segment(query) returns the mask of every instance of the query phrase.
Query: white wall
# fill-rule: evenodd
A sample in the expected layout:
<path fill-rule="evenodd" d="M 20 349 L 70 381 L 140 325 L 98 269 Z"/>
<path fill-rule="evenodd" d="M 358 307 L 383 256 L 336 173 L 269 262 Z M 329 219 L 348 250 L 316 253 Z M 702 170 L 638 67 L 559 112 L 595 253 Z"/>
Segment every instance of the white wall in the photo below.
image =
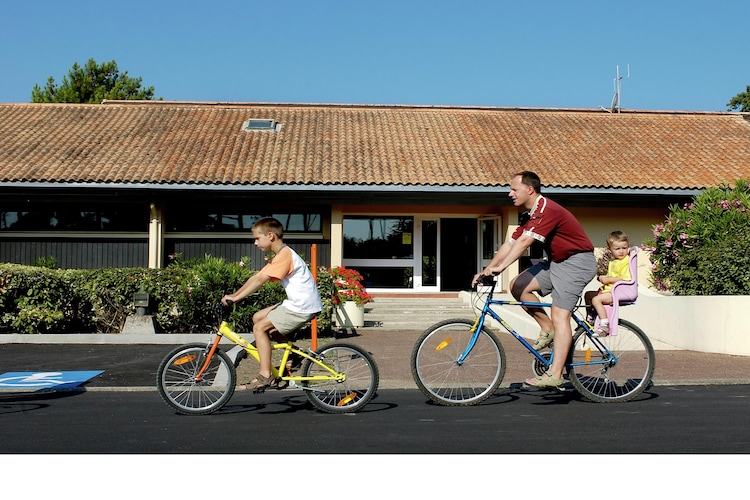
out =
<path fill-rule="evenodd" d="M 620 317 L 630 321 L 638 326 L 646 333 L 656 350 L 664 350 L 675 349 L 734 355 L 750 356 L 750 327 L 743 313 L 750 310 L 750 296 L 663 296 L 643 286 L 639 286 L 639 296 L 635 304 L 620 308 Z M 539 331 L 538 325 L 517 306 L 504 306 L 497 312 L 525 338 L 536 339 Z M 492 328 L 500 332 L 506 332 L 503 327 L 492 321 Z M 461 297 L 467 303 L 471 303 L 469 292 L 462 292 Z M 513 300 L 509 294 L 496 298 Z"/>

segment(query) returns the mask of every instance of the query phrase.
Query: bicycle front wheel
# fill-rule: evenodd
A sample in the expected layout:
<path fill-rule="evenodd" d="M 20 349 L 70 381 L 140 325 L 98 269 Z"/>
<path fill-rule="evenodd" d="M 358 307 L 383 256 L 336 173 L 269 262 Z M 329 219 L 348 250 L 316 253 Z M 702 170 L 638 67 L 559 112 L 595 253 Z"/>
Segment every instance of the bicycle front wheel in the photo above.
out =
<path fill-rule="evenodd" d="M 321 377 L 317 380 L 304 380 L 301 384 L 309 401 L 318 409 L 327 413 L 348 413 L 358 411 L 368 403 L 376 393 L 379 382 L 379 372 L 375 361 L 368 352 L 355 345 L 344 343 L 330 343 L 316 350 L 313 356 L 336 372 L 345 376 L 344 380 L 336 380 L 328 369 L 313 362 L 309 359 L 305 359 L 301 367 L 301 373 L 303 377 Z"/>
<path fill-rule="evenodd" d="M 467 349 L 474 336 L 472 329 L 474 322 L 470 320 L 452 319 L 440 322 L 427 329 L 418 339 L 411 354 L 411 371 L 417 385 L 424 395 L 436 403 L 447 406 L 465 406 L 477 404 L 486 399 L 495 392 L 504 377 L 506 366 L 505 353 L 501 343 L 494 333 L 484 328 L 479 332 L 476 342 L 463 362 L 459 362 L 459 358 Z"/>
<path fill-rule="evenodd" d="M 655 354 L 650 341 L 643 331 L 631 322 L 620 319 L 617 334 L 604 337 L 589 338 L 580 326 L 575 332 L 568 370 L 570 381 L 577 391 L 590 400 L 596 402 L 622 402 L 631 400 L 640 394 L 650 385 L 655 367 Z M 604 347 L 610 352 L 610 357 Z"/>
<path fill-rule="evenodd" d="M 206 361 L 208 351 L 205 344 L 188 344 L 175 349 L 162 360 L 157 372 L 157 388 L 163 400 L 179 413 L 187 415 L 203 415 L 213 413 L 225 405 L 234 393 L 236 381 L 236 371 L 233 364 L 225 353 L 217 349 L 211 359 L 207 368 L 199 381 L 197 376 Z"/>

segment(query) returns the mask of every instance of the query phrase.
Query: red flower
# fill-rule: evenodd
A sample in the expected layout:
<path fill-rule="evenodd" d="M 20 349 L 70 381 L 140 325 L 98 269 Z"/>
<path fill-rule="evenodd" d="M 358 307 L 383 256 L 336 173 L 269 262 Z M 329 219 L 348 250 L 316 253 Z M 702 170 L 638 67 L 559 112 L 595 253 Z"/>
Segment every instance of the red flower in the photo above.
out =
<path fill-rule="evenodd" d="M 334 292 L 332 300 L 334 304 L 339 304 L 346 301 L 353 301 L 358 305 L 363 305 L 372 301 L 373 299 L 371 295 L 367 293 L 365 288 L 362 283 L 363 279 L 362 275 L 356 270 L 343 267 L 334 267 L 328 270 L 330 275 L 333 278 Z"/>

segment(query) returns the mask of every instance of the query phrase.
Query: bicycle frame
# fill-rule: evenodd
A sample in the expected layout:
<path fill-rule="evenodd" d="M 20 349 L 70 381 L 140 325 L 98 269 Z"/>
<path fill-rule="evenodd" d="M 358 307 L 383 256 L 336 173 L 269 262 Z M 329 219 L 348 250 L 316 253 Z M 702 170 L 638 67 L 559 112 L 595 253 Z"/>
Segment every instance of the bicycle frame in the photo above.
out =
<path fill-rule="evenodd" d="M 177 346 L 163 358 L 157 370 L 157 387 L 162 400 L 179 413 L 189 415 L 206 415 L 217 411 L 229 402 L 236 389 L 239 363 L 246 357 L 251 357 L 260 363 L 261 355 L 256 346 L 234 331 L 229 324 L 230 308 L 219 303 L 214 309 L 218 311 L 215 329 L 207 343 L 193 343 Z M 271 341 L 271 348 L 278 356 L 272 357 L 272 384 L 254 388 L 253 393 L 265 392 L 266 387 L 279 390 L 291 387 L 300 388 L 311 404 L 320 411 L 337 414 L 354 412 L 365 406 L 376 394 L 379 378 L 377 365 L 371 354 L 354 344 L 333 341 L 313 350 L 299 348 L 286 338 L 279 342 Z M 227 344 L 233 346 L 228 351 L 223 347 Z M 292 373 L 297 364 L 299 374 Z M 293 367 L 287 367 L 291 359 Z"/>
<path fill-rule="evenodd" d="M 340 382 L 346 381 L 346 375 L 336 371 L 313 356 L 295 347 L 292 342 L 288 341 L 284 343 L 272 343 L 272 350 L 284 350 L 279 367 L 271 366 L 273 377 L 281 380 L 291 382 L 333 380 Z M 259 363 L 260 357 L 256 347 L 231 329 L 224 319 L 207 347 L 208 351 L 205 362 L 195 379 L 200 380 L 208 367 L 223 337 L 228 339 L 241 347 Z M 329 372 L 330 375 L 305 376 L 297 375 L 284 375 L 284 369 L 289 358 L 292 353 L 307 359 Z"/>
<path fill-rule="evenodd" d="M 497 299 L 493 298 L 495 282 L 493 282 L 480 314 L 473 325 L 473 336 L 466 349 L 457 361 L 460 365 L 470 353 L 485 323 L 486 317 L 489 316 L 501 324 L 505 330 L 518 340 L 539 362 L 549 368 L 554 356 L 554 351 L 550 353 L 549 358 L 542 355 L 506 321 L 495 311 L 490 307 L 494 305 L 500 306 L 509 305 L 527 307 L 551 307 L 553 303 L 543 302 L 508 300 Z M 567 362 L 565 367 L 600 364 L 605 365 L 611 365 L 617 363 L 617 357 L 601 342 L 592 336 L 593 331 L 589 323 L 573 312 L 571 318 L 577 325 L 583 329 L 587 338 L 591 343 L 602 354 L 607 353 L 602 358 L 592 362 L 589 347 L 584 362 Z"/>

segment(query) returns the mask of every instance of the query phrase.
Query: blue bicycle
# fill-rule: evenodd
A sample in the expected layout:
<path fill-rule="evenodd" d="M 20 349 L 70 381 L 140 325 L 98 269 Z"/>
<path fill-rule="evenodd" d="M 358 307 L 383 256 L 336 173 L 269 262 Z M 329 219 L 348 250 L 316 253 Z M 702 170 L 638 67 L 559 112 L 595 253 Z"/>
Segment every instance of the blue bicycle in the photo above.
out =
<path fill-rule="evenodd" d="M 450 319 L 439 322 L 425 330 L 418 339 L 411 354 L 411 368 L 414 379 L 420 390 L 432 401 L 445 406 L 466 406 L 480 403 L 493 394 L 502 382 L 506 367 L 506 357 L 501 341 L 486 325 L 486 318 L 490 317 L 498 322 L 534 356 L 532 371 L 539 376 L 550 367 L 554 352 L 550 349 L 538 352 L 506 321 L 491 307 L 508 305 L 539 307 L 551 307 L 551 303 L 501 300 L 493 298 L 496 282 L 491 276 L 472 292 L 476 309 L 481 304 L 482 296 L 487 294 L 477 319 Z M 575 324 L 572 346 L 566 364 L 567 380 L 581 395 L 594 402 L 622 402 L 631 400 L 640 394 L 650 385 L 655 366 L 655 355 L 651 342 L 641 329 L 629 321 L 620 319 L 617 331 L 605 337 L 595 337 L 593 327 L 578 311 L 586 308 L 580 300 L 572 317 Z"/>

